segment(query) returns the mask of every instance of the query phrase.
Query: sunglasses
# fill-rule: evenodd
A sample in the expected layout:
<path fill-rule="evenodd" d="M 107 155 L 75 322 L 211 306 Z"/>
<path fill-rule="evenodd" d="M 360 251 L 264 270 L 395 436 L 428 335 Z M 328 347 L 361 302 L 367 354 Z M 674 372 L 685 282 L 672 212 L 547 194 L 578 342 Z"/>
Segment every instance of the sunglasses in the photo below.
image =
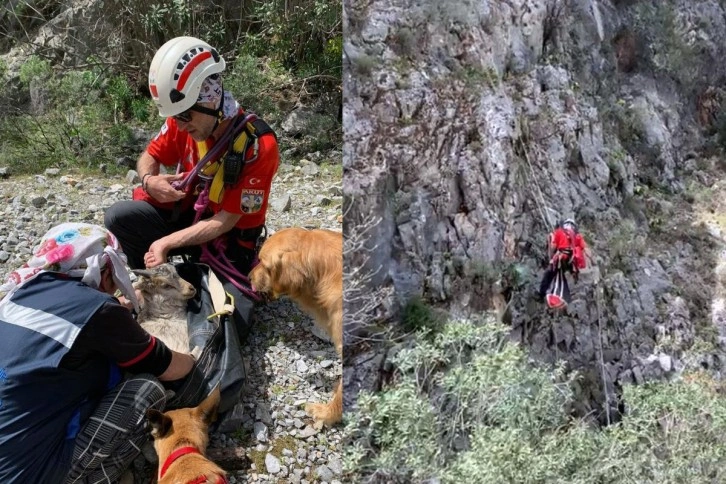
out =
<path fill-rule="evenodd" d="M 172 116 L 175 120 L 183 122 L 190 122 L 192 118 L 191 111 L 203 112 L 204 108 L 195 104 L 189 108 L 181 113 Z"/>

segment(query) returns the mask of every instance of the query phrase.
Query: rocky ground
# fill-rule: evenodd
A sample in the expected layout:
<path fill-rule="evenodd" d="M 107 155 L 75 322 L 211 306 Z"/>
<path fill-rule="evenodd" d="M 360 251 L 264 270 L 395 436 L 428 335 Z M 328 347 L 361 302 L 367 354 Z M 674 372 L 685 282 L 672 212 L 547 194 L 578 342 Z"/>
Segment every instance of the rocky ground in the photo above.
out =
<path fill-rule="evenodd" d="M 342 474 L 341 451 L 341 428 L 317 429 L 302 409 L 307 401 L 328 402 L 335 383 L 342 373 L 341 363 L 332 345 L 311 333 L 312 321 L 288 300 L 281 300 L 256 308 L 256 324 L 248 339 L 242 343 L 248 379 L 239 404 L 224 417 L 217 432 L 212 435 L 209 450 L 229 473 L 229 483 L 263 482 L 336 483 Z M 36 242 L 50 226 L 67 221 L 83 221 L 102 225 L 104 210 L 115 201 L 128 198 L 138 179 L 134 171 L 125 176 L 69 174 L 49 169 L 44 175 L 19 177 L 11 176 L 0 179 L 0 199 L 5 207 L 0 223 L 0 278 L 27 260 Z M 342 185 L 340 165 L 319 164 L 321 156 L 313 155 L 294 166 L 282 164 L 273 184 L 271 206 L 268 215 L 268 228 L 274 231 L 289 226 L 342 230 Z M 156 467 L 137 458 L 135 476 L 149 476 Z"/>

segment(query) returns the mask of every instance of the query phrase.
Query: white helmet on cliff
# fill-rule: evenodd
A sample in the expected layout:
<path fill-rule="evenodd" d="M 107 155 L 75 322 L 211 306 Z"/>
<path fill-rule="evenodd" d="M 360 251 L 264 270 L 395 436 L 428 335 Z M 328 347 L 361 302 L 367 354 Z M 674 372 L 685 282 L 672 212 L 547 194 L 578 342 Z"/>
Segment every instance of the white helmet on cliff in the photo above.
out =
<path fill-rule="evenodd" d="M 562 222 L 562 227 L 565 228 L 568 226 L 572 229 L 576 231 L 577 231 L 577 225 L 574 219 L 570 218 L 566 219 Z"/>
<path fill-rule="evenodd" d="M 221 72 L 225 70 L 225 62 L 215 49 L 205 42 L 193 37 L 184 36 L 171 39 L 161 46 L 153 58 L 149 71 L 149 87 L 152 98 L 159 110 L 159 114 L 164 117 L 174 116 L 185 111 L 194 105 L 197 101 L 203 81 L 208 77 Z"/>

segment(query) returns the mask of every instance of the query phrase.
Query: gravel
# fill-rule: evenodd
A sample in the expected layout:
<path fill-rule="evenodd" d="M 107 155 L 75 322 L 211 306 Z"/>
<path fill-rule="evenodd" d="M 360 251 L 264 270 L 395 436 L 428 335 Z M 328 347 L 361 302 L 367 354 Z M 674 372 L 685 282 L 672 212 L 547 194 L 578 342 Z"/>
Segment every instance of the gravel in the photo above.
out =
<path fill-rule="evenodd" d="M 240 402 L 221 421 L 217 432 L 211 435 L 209 453 L 229 451 L 238 457 L 225 461 L 230 483 L 264 482 L 331 483 L 341 480 L 341 427 L 317 429 L 303 409 L 307 402 L 327 402 L 342 371 L 341 363 L 331 343 L 312 332 L 312 320 L 288 300 L 283 299 L 256 307 L 256 323 L 242 349 L 247 378 Z M 134 171 L 117 176 L 100 174 L 96 176 L 64 173 L 54 169 L 41 175 L 0 178 L 0 199 L 5 207 L 0 218 L 0 278 L 4 277 L 27 260 L 39 238 L 52 226 L 67 221 L 80 221 L 102 225 L 104 210 L 116 201 L 130 198 L 131 190 L 139 181 Z M 281 165 L 273 185 L 267 226 L 273 231 L 292 226 L 342 230 L 342 183 L 340 170 L 302 160 L 297 166 Z M 135 462 L 136 477 L 155 474 L 154 452 L 145 449 L 144 455 Z"/>

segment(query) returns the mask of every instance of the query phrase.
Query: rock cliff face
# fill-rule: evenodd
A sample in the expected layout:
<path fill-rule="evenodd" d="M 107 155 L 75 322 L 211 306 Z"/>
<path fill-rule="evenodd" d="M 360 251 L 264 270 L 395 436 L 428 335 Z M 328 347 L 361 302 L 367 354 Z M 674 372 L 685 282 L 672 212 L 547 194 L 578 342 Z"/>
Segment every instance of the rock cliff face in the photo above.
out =
<path fill-rule="evenodd" d="M 719 216 L 721 163 L 726 126 L 720 113 L 726 43 L 726 11 L 718 1 L 529 0 L 436 2 L 432 0 L 350 1 L 345 2 L 344 191 L 346 195 L 346 234 L 370 250 L 347 251 L 348 281 L 368 272 L 367 288 L 379 290 L 375 305 L 364 297 L 346 297 L 346 332 L 351 350 L 371 319 L 392 318 L 405 302 L 418 295 L 459 315 L 497 307 L 512 328 L 512 338 L 528 346 L 533 356 L 545 363 L 563 359 L 582 375 L 578 413 L 594 412 L 603 421 L 617 417 L 620 384 L 672 377 L 690 364 L 720 370 L 724 311 L 720 278 L 714 272 L 721 261 L 723 217 Z M 566 313 L 552 313 L 532 298 L 546 254 L 545 239 L 554 222 L 565 217 L 575 217 L 590 247 L 589 267 L 573 287 L 573 302 Z M 375 388 L 376 367 L 383 357 L 351 351 L 347 372 L 349 405 L 360 387 Z"/>

